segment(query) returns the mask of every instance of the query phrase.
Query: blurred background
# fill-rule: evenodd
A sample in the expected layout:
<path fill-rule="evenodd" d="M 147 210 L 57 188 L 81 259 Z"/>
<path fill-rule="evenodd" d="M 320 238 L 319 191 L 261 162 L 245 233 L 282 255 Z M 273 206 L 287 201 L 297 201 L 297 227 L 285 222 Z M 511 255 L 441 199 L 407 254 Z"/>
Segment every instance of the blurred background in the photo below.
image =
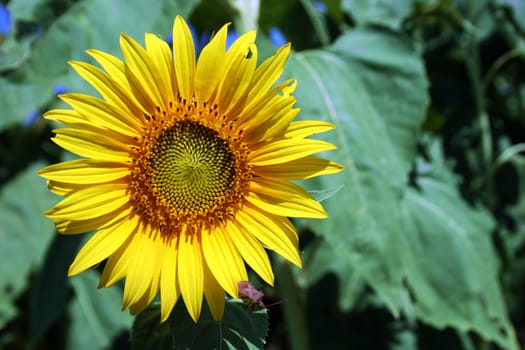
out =
<path fill-rule="evenodd" d="M 517 349 L 525 346 L 525 74 L 525 0 L 200 0 L 160 0 L 155 2 L 114 0 L 5 0 L 0 3 L 0 349 L 139 349 L 129 339 L 134 318 L 121 310 L 122 286 L 97 290 L 99 267 L 70 279 L 65 274 L 79 246 L 90 235 L 58 236 L 51 221 L 42 214 L 59 200 L 34 173 L 47 164 L 73 158 L 49 141 L 55 126 L 40 117 L 49 108 L 67 108 L 56 96 L 65 92 L 97 93 L 67 66 L 69 60 L 91 61 L 85 50 L 94 48 L 120 56 L 119 33 L 124 32 L 142 43 L 144 32 L 156 33 L 170 43 L 173 19 L 180 13 L 191 24 L 197 52 L 223 23 L 232 22 L 229 40 L 248 30 L 256 29 L 260 60 L 273 55 L 277 47 L 291 41 L 293 50 L 283 78 L 294 77 L 299 81 L 296 93 L 301 119 L 323 119 L 338 126 L 324 137 L 339 147 L 325 156 L 346 166 L 344 173 L 303 182 L 331 216 L 326 220 L 297 220 L 304 269 L 297 269 L 271 255 L 277 280 L 274 288 L 265 285 L 254 276 L 253 284 L 264 291 L 268 315 L 267 349 L 468 349 Z"/>

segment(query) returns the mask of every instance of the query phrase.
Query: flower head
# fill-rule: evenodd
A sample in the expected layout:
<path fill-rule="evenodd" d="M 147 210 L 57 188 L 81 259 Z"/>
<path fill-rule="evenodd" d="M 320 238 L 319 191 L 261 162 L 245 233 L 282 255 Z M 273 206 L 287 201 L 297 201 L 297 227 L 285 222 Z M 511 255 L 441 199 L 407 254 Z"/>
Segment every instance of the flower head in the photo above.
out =
<path fill-rule="evenodd" d="M 124 61 L 101 51 L 87 51 L 105 70 L 80 62 L 70 62 L 74 69 L 100 93 L 102 99 L 80 94 L 70 93 L 59 96 L 73 109 L 48 111 L 44 117 L 70 126 L 55 130 L 54 143 L 84 158 L 52 165 L 40 170 L 39 174 L 48 179 L 50 190 L 66 197 L 46 214 L 54 220 L 59 233 L 70 234 L 97 231 L 78 253 L 69 270 L 69 275 L 75 275 L 106 259 L 99 286 L 106 288 L 125 277 L 123 308 L 130 308 L 133 314 L 143 311 L 160 290 L 161 316 L 165 321 L 180 296 L 193 320 L 198 320 L 204 295 L 215 319 L 221 319 L 224 308 L 224 292 L 238 298 L 238 282 L 248 280 L 245 262 L 270 285 L 274 278 L 265 248 L 275 251 L 294 264 L 300 266 L 297 232 L 287 217 L 326 218 L 325 210 L 305 190 L 290 181 L 339 172 L 342 166 L 310 155 L 335 148 L 332 144 L 320 140 L 308 139 L 310 135 L 333 129 L 333 124 L 317 121 L 293 121 L 298 112 L 292 93 L 297 83 L 293 80 L 277 83 L 291 49 L 287 44 L 258 67 L 254 31 L 242 35 L 226 51 L 227 25 L 223 26 L 202 50 L 197 62 L 191 33 L 184 20 L 177 16 L 173 29 L 173 54 L 165 41 L 152 34 L 145 34 L 145 48 L 123 33 L 120 43 Z"/>

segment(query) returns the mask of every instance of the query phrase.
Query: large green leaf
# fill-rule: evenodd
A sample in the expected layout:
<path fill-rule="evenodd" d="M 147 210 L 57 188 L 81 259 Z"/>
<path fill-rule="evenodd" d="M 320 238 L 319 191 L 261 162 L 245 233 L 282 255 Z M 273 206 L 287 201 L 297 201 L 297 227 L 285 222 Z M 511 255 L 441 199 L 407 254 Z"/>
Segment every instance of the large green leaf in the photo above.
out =
<path fill-rule="evenodd" d="M 413 298 L 415 315 L 435 327 L 453 326 L 463 331 L 471 329 L 486 338 L 511 347 L 513 339 L 497 278 L 497 265 L 490 239 L 491 220 L 485 212 L 479 213 L 469 208 L 457 194 L 455 181 L 448 180 L 443 184 L 422 180 L 419 184 L 423 190 L 419 193 L 408 187 L 408 175 L 415 163 L 415 144 L 428 100 L 425 74 L 421 60 L 401 38 L 390 31 L 364 28 L 348 32 L 326 52 L 316 51 L 295 54 L 288 68 L 288 74 L 299 79 L 297 95 L 303 118 L 329 120 L 338 126 L 327 138 L 339 147 L 338 151 L 325 155 L 348 167 L 343 173 L 308 182 L 319 189 L 345 187 L 323 202 L 331 217 L 327 220 L 307 223 L 330 244 L 335 259 L 346 258 L 355 274 L 370 284 L 389 307 L 395 312 L 407 296 L 406 283 Z M 345 281 L 344 273 L 334 268 L 341 282 Z M 345 286 L 340 295 L 351 294 L 350 286 Z"/>
<path fill-rule="evenodd" d="M 337 40 L 330 49 L 345 59 L 356 76 L 363 84 L 367 94 L 371 97 L 374 107 L 387 127 L 386 132 L 392 141 L 391 146 L 395 148 L 395 152 L 402 162 L 403 172 L 408 172 L 414 162 L 415 150 L 415 142 L 429 102 L 429 97 L 427 92 L 428 84 L 422 60 L 420 56 L 415 53 L 409 42 L 394 32 L 388 30 L 360 28 Z"/>
<path fill-rule="evenodd" d="M 52 221 L 44 216 L 43 212 L 51 207 L 57 198 L 49 192 L 43 179 L 39 178 L 35 172 L 43 165 L 38 163 L 31 166 L 17 176 L 13 181 L 6 184 L 0 190 L 0 305 L 0 329 L 16 312 L 13 302 L 26 287 L 29 278 L 28 274 L 40 264 L 53 236 L 54 229 Z"/>
<path fill-rule="evenodd" d="M 338 150 L 327 153 L 326 157 L 345 165 L 346 170 L 335 176 L 326 176 L 306 183 L 310 190 L 344 187 L 323 203 L 331 218 L 325 220 L 308 222 L 318 234 L 322 234 L 337 255 L 345 257 L 353 267 L 356 274 L 372 286 L 392 311 L 396 312 L 402 290 L 403 267 L 402 258 L 404 249 L 399 211 L 399 203 L 406 185 L 413 158 L 418 128 L 422 121 L 428 100 L 426 91 L 427 85 L 422 62 L 407 42 L 391 32 L 371 29 L 358 29 L 350 32 L 341 37 L 329 51 L 313 51 L 294 54 L 287 67 L 287 75 L 297 78 L 299 82 L 296 94 L 303 119 L 324 119 L 336 124 L 337 129 L 327 134 L 326 138 L 337 146 Z"/>
<path fill-rule="evenodd" d="M 223 319 L 219 321 L 213 320 L 208 306 L 204 302 L 199 322 L 194 324 L 181 300 L 174 308 L 168 322 L 160 324 L 160 308 L 158 304 L 151 305 L 147 310 L 138 316 L 133 326 L 132 337 L 132 343 L 133 349 L 141 350 L 156 349 L 175 349 L 179 350 L 202 349 L 256 350 L 263 348 L 268 329 L 267 313 L 265 309 L 257 308 L 249 311 L 240 299 L 229 299 L 226 303 Z"/>
<path fill-rule="evenodd" d="M 508 319 L 503 297 L 498 278 L 499 262 L 493 250 L 491 232 L 495 226 L 489 213 L 483 210 L 469 207 L 459 195 L 453 186 L 428 178 L 419 178 L 418 183 L 419 190 L 408 188 L 402 204 L 404 216 L 404 231 L 409 247 L 405 254 L 407 261 L 407 281 L 413 298 L 415 313 L 421 320 L 439 328 L 451 326 L 463 331 L 475 331 L 485 338 L 496 342 L 505 349 L 517 348 L 514 332 Z"/>
<path fill-rule="evenodd" d="M 121 311 L 121 303 L 122 293 L 117 286 L 105 289 L 97 289 L 99 275 L 96 271 L 88 270 L 70 279 L 76 297 L 72 301 L 70 305 L 69 311 L 71 319 L 71 324 L 67 338 L 67 349 L 76 350 L 85 350 L 107 349 L 115 338 L 122 332 L 127 331 L 131 326 L 133 318 L 127 312 Z"/>

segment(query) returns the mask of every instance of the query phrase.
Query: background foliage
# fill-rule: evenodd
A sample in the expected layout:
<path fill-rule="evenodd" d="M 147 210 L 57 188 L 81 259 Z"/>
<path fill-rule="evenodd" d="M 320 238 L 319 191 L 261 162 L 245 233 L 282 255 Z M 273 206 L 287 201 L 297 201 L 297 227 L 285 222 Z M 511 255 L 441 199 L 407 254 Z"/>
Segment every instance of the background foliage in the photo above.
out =
<path fill-rule="evenodd" d="M 9 0 L 0 6 L 0 299 L 0 349 L 129 349 L 162 348 L 195 346 L 256 349 L 266 342 L 267 349 L 517 349 L 525 345 L 525 136 L 525 1 L 521 0 L 326 0 L 322 3 L 305 0 L 201 0 L 161 0 L 156 2 L 113 0 Z M 52 125 L 38 117 L 49 108 L 63 107 L 55 95 L 64 91 L 93 92 L 65 63 L 69 60 L 90 61 L 84 50 L 94 48 L 120 55 L 117 36 L 122 31 L 140 40 L 145 31 L 168 37 L 176 13 L 192 22 L 197 42 L 203 42 L 222 24 L 231 20 L 237 32 L 257 28 L 261 57 L 268 57 L 283 40 L 292 42 L 294 50 L 284 75 L 298 78 L 297 96 L 301 119 L 327 119 L 338 126 L 325 137 L 339 148 L 326 156 L 345 165 L 345 172 L 303 183 L 327 208 L 329 220 L 298 220 L 304 268 L 298 271 L 274 256 L 276 288 L 264 287 L 266 303 L 283 302 L 268 309 L 248 308 L 238 301 L 229 300 L 224 322 L 211 323 L 205 312 L 199 325 L 193 326 L 178 307 L 169 322 L 160 326 L 155 304 L 135 320 L 120 308 L 122 293 L 119 286 L 97 291 L 97 268 L 67 280 L 66 271 L 84 237 L 60 237 L 42 213 L 58 200 L 34 172 L 44 165 L 71 157 L 50 143 Z"/>

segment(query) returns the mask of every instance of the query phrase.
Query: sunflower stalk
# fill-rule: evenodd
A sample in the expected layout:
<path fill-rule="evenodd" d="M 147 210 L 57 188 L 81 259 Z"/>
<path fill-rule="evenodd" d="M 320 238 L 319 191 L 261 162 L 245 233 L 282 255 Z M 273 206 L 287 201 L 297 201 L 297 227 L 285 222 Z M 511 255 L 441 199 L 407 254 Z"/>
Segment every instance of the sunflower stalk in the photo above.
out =
<path fill-rule="evenodd" d="M 463 55 L 467 71 L 472 87 L 472 92 L 477 120 L 480 133 L 481 145 L 481 155 L 486 176 L 484 180 L 488 195 L 487 202 L 491 208 L 494 201 L 494 182 L 491 170 L 493 166 L 493 153 L 492 136 L 490 124 L 490 118 L 487 111 L 485 97 L 484 83 L 481 72 L 480 64 L 479 49 L 477 41 L 478 39 L 475 32 L 469 34 L 468 43 L 463 47 Z"/>
<path fill-rule="evenodd" d="M 283 300 L 283 308 L 290 349 L 295 350 L 308 350 L 310 349 L 304 304 L 300 289 L 295 276 L 289 263 L 279 257 L 275 260 L 277 265 L 276 269 L 279 275 L 279 281 L 284 281 L 284 283 L 278 283 L 277 286 L 278 291 Z"/>

